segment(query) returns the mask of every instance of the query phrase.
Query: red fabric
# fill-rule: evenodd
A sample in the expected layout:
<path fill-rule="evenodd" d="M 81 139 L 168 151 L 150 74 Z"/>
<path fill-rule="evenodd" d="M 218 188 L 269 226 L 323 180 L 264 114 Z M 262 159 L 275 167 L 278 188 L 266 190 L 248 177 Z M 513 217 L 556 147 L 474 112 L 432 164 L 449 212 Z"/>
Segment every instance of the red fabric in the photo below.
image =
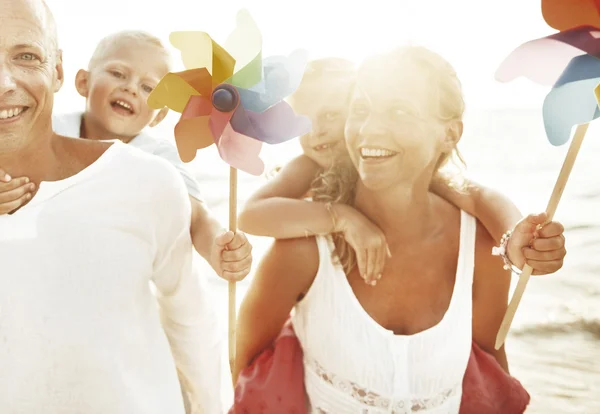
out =
<path fill-rule="evenodd" d="M 229 409 L 229 414 L 306 414 L 308 410 L 304 385 L 303 354 L 298 340 L 295 335 L 291 322 L 288 320 L 274 344 L 265 350 L 254 360 L 252 364 L 240 373 L 235 389 L 233 408 Z"/>
<path fill-rule="evenodd" d="M 525 410 L 530 401 L 530 396 L 518 380 L 507 374 L 496 361 L 494 357 L 482 350 L 474 341 L 463 383 L 463 391 L 460 410 L 460 414 L 522 414 Z"/>
<path fill-rule="evenodd" d="M 306 414 L 308 406 L 304 388 L 304 376 L 302 356 L 302 350 L 294 332 L 290 321 L 288 321 L 273 346 L 262 352 L 249 367 L 241 372 L 235 390 L 234 406 L 229 410 L 229 414 Z M 460 409 L 460 414 L 522 414 L 529 403 L 530 397 L 519 381 L 505 373 L 493 357 L 482 350 L 473 341 L 471 353 L 463 382 L 463 391 Z"/>

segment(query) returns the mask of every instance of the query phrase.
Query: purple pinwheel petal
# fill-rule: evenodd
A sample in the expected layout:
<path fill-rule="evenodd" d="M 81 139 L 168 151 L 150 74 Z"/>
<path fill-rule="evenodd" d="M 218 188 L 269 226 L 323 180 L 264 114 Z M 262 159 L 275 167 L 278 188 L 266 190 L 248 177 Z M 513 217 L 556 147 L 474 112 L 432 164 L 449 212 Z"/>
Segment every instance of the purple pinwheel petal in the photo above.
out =
<path fill-rule="evenodd" d="M 231 121 L 232 128 L 238 132 L 269 144 L 278 144 L 310 132 L 312 125 L 310 119 L 304 116 L 296 115 L 293 110 L 287 102 L 282 101 L 261 113 L 254 112 L 247 110 L 242 114 L 235 114 Z"/>
<path fill-rule="evenodd" d="M 244 135 L 258 139 L 258 132 L 248 116 L 248 112 L 240 105 L 233 115 L 230 121 L 231 126 L 235 131 Z"/>
<path fill-rule="evenodd" d="M 547 38 L 559 41 L 577 48 L 590 55 L 600 58 L 600 29 L 592 26 L 582 26 L 570 30 L 564 31 L 548 36 Z"/>

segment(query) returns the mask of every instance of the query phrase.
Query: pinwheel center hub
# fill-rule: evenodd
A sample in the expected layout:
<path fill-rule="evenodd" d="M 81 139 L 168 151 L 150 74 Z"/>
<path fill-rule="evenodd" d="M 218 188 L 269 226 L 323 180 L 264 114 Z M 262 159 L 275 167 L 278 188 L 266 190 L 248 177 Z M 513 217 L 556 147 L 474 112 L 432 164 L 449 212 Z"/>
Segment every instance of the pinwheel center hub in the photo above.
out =
<path fill-rule="evenodd" d="M 229 112 L 233 111 L 236 107 L 238 103 L 239 98 L 237 92 L 233 86 L 224 84 L 216 87 L 212 95 L 212 104 L 218 111 L 223 112 Z"/>

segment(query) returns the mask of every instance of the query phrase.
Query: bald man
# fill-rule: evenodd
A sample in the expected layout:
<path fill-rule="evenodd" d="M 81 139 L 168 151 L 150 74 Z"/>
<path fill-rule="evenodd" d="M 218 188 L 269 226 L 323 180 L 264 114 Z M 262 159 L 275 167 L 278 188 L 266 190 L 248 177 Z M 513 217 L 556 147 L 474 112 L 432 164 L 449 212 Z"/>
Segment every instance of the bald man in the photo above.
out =
<path fill-rule="evenodd" d="M 51 121 L 53 98 L 63 83 L 62 59 L 51 14 L 41 0 L 1 0 L 0 5 L 0 164 L 12 177 L 28 176 L 38 189 L 29 202 L 12 214 L 0 216 L 0 414 L 184 414 L 184 407 L 178 381 L 179 372 L 190 394 L 193 413 L 220 413 L 220 334 L 201 279 L 193 272 L 190 230 L 191 209 L 186 189 L 175 168 L 163 160 L 119 143 L 67 138 L 53 133 Z"/>

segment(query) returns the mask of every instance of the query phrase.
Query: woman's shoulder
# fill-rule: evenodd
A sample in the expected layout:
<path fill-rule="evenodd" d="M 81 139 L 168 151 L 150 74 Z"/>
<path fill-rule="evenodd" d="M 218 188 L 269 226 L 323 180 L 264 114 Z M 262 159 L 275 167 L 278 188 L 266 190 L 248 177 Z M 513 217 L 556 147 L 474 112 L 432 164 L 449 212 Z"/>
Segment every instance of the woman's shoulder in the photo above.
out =
<path fill-rule="evenodd" d="M 277 282 L 285 281 L 289 288 L 295 290 L 299 293 L 306 292 L 311 285 L 319 269 L 319 252 L 317 243 L 315 237 L 304 237 L 306 238 L 284 239 L 278 239 L 273 242 L 262 259 L 257 270 L 257 275 L 268 278 L 274 278 L 273 282 Z"/>
<path fill-rule="evenodd" d="M 480 220 L 476 219 L 475 254 L 475 263 L 485 267 L 498 265 L 500 269 L 503 269 L 503 263 L 500 258 L 491 254 L 492 249 L 495 245 L 495 240 Z"/>
<path fill-rule="evenodd" d="M 315 237 L 302 237 L 304 238 L 284 239 L 278 239 L 273 242 L 265 257 L 272 261 L 274 265 L 283 265 L 293 269 L 300 268 L 304 272 L 316 274 L 319 264 L 319 255 L 318 246 Z"/>

